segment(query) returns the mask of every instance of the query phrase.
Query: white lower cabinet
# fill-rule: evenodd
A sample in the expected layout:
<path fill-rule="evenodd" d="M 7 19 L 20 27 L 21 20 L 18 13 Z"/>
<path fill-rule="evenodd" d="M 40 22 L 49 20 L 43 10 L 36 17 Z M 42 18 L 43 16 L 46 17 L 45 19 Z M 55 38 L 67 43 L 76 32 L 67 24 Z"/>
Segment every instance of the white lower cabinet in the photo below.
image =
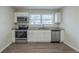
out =
<path fill-rule="evenodd" d="M 27 41 L 30 42 L 51 42 L 51 31 L 49 30 L 28 30 L 27 33 L 28 33 L 27 37 Z"/>
<path fill-rule="evenodd" d="M 14 44 L 15 40 L 15 30 L 12 30 L 12 41 Z"/>

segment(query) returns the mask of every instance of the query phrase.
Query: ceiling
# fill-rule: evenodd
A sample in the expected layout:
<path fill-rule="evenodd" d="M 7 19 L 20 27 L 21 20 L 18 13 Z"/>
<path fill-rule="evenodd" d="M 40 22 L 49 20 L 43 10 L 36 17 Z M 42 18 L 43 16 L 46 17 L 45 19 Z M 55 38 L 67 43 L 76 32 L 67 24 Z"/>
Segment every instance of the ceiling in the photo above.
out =
<path fill-rule="evenodd" d="M 15 9 L 59 9 L 63 7 L 64 6 L 14 6 Z"/>

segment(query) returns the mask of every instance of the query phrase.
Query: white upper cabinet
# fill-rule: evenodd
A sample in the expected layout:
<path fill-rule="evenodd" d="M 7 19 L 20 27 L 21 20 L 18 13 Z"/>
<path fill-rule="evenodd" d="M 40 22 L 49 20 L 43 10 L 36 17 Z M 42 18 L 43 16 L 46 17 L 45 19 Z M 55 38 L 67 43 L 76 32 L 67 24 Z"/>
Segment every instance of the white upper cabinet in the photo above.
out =
<path fill-rule="evenodd" d="M 61 12 L 56 12 L 55 15 L 55 23 L 61 23 Z"/>

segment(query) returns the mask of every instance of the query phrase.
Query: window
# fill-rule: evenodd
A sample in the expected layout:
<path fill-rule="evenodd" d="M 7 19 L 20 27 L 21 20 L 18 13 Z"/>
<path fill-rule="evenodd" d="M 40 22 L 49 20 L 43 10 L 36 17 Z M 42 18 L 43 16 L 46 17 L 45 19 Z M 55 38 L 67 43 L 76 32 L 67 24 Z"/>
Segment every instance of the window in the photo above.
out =
<path fill-rule="evenodd" d="M 41 19 L 40 15 L 36 14 L 38 15 L 33 15 L 35 14 L 31 15 L 30 15 L 29 19 L 29 23 L 32 24 L 41 24 L 41 20 L 39 19 Z"/>
<path fill-rule="evenodd" d="M 42 24 L 53 24 L 53 15 L 52 14 L 48 14 L 46 15 L 42 15 Z"/>
<path fill-rule="evenodd" d="M 47 24 L 53 24 L 54 23 L 53 19 L 54 21 L 53 17 L 54 19 L 53 14 L 31 14 L 29 17 L 29 22 L 31 25 L 38 24 L 36 25 Z"/>

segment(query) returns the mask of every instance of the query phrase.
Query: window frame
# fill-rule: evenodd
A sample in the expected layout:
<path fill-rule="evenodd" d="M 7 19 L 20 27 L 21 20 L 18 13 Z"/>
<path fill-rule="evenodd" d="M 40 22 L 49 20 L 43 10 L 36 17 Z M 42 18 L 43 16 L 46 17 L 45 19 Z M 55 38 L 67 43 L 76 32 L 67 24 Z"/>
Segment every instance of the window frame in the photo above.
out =
<path fill-rule="evenodd" d="M 38 13 L 34 14 L 29 14 L 29 17 L 32 15 L 40 15 L 40 19 L 38 20 L 40 20 L 40 24 L 29 24 L 32 25 L 53 25 L 55 20 L 54 17 L 55 19 L 54 14 L 55 13 L 47 13 L 39 14 L 41 13 Z M 53 19 L 52 17 L 52 24 L 43 24 L 43 20 L 42 22 L 43 18 L 42 20 L 42 15 L 52 15 Z M 33 20 L 29 18 L 29 23 L 30 21 L 31 20 Z"/>
<path fill-rule="evenodd" d="M 52 19 L 50 19 L 50 20 L 52 20 L 52 24 L 43 24 L 43 19 L 42 19 L 42 23 L 43 25 L 51 25 L 54 24 L 54 13 L 53 14 L 42 14 L 41 16 L 43 16 L 43 15 L 52 15 Z M 41 17 L 42 18 L 42 17 Z M 49 20 L 49 19 L 48 19 Z"/>
<path fill-rule="evenodd" d="M 41 19 L 41 15 L 40 14 L 30 14 L 29 17 L 29 23 L 30 21 L 31 20 L 39 20 Z M 40 15 L 40 19 L 30 19 L 30 16 L 33 15 Z M 28 23 L 31 25 L 40 25 L 41 23 L 41 20 L 40 23 L 40 24 L 34 24 Z"/>

